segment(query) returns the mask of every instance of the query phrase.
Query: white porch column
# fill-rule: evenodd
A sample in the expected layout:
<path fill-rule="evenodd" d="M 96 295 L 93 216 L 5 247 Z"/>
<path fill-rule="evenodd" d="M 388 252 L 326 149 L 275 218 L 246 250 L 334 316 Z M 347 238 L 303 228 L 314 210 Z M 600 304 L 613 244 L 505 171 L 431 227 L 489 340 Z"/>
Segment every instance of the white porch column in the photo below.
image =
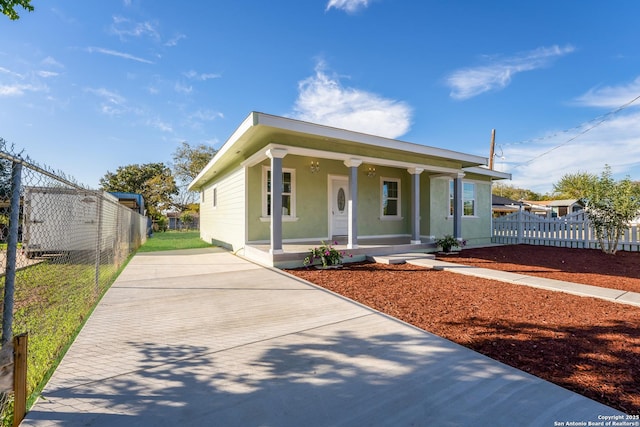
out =
<path fill-rule="evenodd" d="M 407 170 L 411 176 L 412 193 L 411 202 L 411 223 L 412 229 L 411 240 L 411 244 L 421 244 L 420 233 L 420 174 L 425 170 L 421 168 L 409 168 Z"/>
<path fill-rule="evenodd" d="M 354 249 L 358 247 L 357 239 L 358 229 L 357 219 L 358 215 L 357 209 L 358 191 L 358 167 L 362 164 L 362 160 L 358 159 L 349 159 L 344 161 L 345 166 L 349 167 L 349 188 L 348 211 L 348 238 L 347 249 Z"/>
<path fill-rule="evenodd" d="M 463 183 L 462 179 L 465 174 L 463 173 L 458 173 L 454 178 L 454 192 L 453 197 L 454 201 L 453 224 L 453 237 L 458 239 L 462 239 L 462 230 L 461 232 L 462 225 L 463 203 L 462 196 L 463 198 Z"/>
<path fill-rule="evenodd" d="M 275 254 L 283 253 L 282 244 L 282 189 L 283 185 L 282 176 L 282 159 L 287 155 L 287 150 L 275 148 L 266 150 L 266 154 L 271 160 L 271 206 L 270 237 L 270 253 Z"/>

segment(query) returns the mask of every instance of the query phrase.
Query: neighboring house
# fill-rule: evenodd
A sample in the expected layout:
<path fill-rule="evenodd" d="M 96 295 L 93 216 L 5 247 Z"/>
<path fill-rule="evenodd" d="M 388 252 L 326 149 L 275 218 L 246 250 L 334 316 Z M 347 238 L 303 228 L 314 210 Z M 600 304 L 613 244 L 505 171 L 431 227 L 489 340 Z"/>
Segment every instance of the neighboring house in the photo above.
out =
<path fill-rule="evenodd" d="M 200 191 L 200 233 L 203 240 L 226 247 L 267 264 L 282 265 L 302 262 L 300 254 L 321 241 L 339 240 L 352 254 L 362 255 L 374 247 L 386 251 L 434 249 L 433 239 L 448 234 L 465 239 L 471 245 L 491 242 L 491 180 L 511 178 L 508 174 L 487 169 L 484 157 L 390 139 L 256 112 L 252 112 L 241 124 L 189 186 L 189 191 Z"/>
<path fill-rule="evenodd" d="M 183 213 L 179 212 L 167 212 L 168 224 L 168 229 L 173 230 L 181 230 L 185 229 L 192 230 L 197 230 L 199 227 L 199 214 L 195 213 L 191 213 L 191 220 L 186 222 L 182 220 Z"/>
<path fill-rule="evenodd" d="M 532 202 L 547 209 L 548 213 L 551 217 L 560 217 L 583 210 L 585 206 L 581 199 L 567 199 L 563 200 L 552 200 L 540 201 Z"/>
<path fill-rule="evenodd" d="M 505 197 L 494 195 L 492 193 L 492 211 L 493 217 L 498 217 L 510 214 L 519 211 L 521 208 L 522 203 Z"/>

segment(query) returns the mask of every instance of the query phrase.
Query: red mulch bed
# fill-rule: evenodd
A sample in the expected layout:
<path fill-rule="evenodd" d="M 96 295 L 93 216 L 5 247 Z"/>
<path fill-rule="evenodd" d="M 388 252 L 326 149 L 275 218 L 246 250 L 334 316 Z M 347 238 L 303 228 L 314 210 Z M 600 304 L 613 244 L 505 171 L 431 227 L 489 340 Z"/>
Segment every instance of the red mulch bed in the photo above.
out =
<path fill-rule="evenodd" d="M 288 272 L 505 363 L 593 399 L 629 414 L 640 414 L 640 307 L 467 276 L 449 272 L 429 270 L 409 265 L 390 266 L 371 263 L 355 263 L 336 270 L 299 269 Z M 477 262 L 486 267 L 590 284 L 613 287 L 630 286 L 629 290 L 640 291 L 640 253 L 624 253 L 603 257 L 596 251 L 519 245 L 515 246 L 463 250 L 459 262 L 470 264 Z"/>
<path fill-rule="evenodd" d="M 439 258 L 445 261 L 486 268 L 573 282 L 640 293 L 640 252 L 618 252 L 614 255 L 608 255 L 599 250 L 591 249 L 577 249 L 528 245 L 511 245 L 486 248 L 463 249 L 458 255 L 449 255 Z"/>

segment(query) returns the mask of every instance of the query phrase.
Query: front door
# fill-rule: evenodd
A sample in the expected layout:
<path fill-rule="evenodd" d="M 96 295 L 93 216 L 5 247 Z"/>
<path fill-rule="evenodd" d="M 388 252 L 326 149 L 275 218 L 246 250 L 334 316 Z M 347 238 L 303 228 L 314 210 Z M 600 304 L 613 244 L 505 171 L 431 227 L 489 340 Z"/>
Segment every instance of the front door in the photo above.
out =
<path fill-rule="evenodd" d="M 341 178 L 331 178 L 331 201 L 330 205 L 331 211 L 331 234 L 334 236 L 348 235 L 348 229 L 348 179 L 339 177 Z"/>

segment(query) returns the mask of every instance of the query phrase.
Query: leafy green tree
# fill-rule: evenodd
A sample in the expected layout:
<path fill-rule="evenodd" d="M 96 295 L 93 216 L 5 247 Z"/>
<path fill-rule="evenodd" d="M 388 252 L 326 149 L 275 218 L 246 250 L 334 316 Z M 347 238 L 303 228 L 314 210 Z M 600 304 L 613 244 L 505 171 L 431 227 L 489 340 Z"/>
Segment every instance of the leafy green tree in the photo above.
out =
<path fill-rule="evenodd" d="M 598 180 L 598 176 L 587 172 L 578 172 L 576 173 L 563 175 L 557 183 L 553 185 L 553 197 L 556 199 L 579 199 L 583 198 Z"/>
<path fill-rule="evenodd" d="M 508 198 L 516 201 L 521 200 L 537 201 L 542 199 L 542 195 L 531 190 L 519 188 L 515 187 L 511 185 L 507 185 L 500 183 L 496 183 L 492 188 L 492 194 L 499 196 Z"/>
<path fill-rule="evenodd" d="M 630 222 L 640 215 L 640 186 L 631 181 L 628 176 L 617 183 L 611 176 L 611 168 L 606 166 L 600 177 L 595 179 L 593 184 L 586 194 L 586 213 L 596 234 L 601 250 L 608 254 L 615 254 L 621 236 L 630 227 Z"/>
<path fill-rule="evenodd" d="M 157 219 L 161 217 L 163 212 L 173 207 L 172 196 L 178 194 L 178 189 L 170 168 L 163 163 L 150 163 L 141 165 L 135 164 L 119 167 L 115 173 L 107 172 L 104 177 L 100 179 L 100 188 L 105 191 L 138 193 L 143 195 L 148 213 L 152 218 Z"/>
<path fill-rule="evenodd" d="M 4 15 L 10 18 L 8 19 L 15 20 L 19 19 L 19 16 L 15 9 L 17 5 L 22 7 L 29 12 L 34 11 L 34 7 L 30 4 L 32 0 L 0 0 L 0 9 Z"/>
<path fill-rule="evenodd" d="M 182 210 L 187 209 L 187 205 L 195 201 L 196 193 L 187 191 L 187 187 L 191 182 L 205 167 L 217 152 L 213 147 L 203 144 L 192 146 L 186 142 L 182 142 L 173 154 L 173 162 L 172 167 L 174 175 L 178 183 L 180 191 L 180 197 L 176 203 Z"/>

